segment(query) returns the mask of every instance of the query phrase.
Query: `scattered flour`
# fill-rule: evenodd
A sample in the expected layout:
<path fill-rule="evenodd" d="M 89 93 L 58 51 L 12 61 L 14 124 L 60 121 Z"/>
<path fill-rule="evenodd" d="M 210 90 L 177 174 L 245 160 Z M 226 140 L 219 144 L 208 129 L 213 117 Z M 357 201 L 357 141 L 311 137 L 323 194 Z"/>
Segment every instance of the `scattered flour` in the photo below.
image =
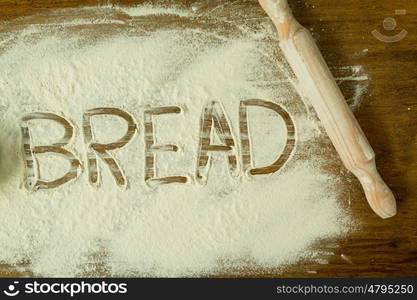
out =
<path fill-rule="evenodd" d="M 111 276 L 196 276 L 247 268 L 251 265 L 262 268 L 278 268 L 317 256 L 320 250 L 313 247 L 317 242 L 342 236 L 350 230 L 352 221 L 342 206 L 340 196 L 343 185 L 338 177 L 323 170 L 323 160 L 307 154 L 318 148 L 317 139 L 323 138 L 318 121 L 311 116 L 289 82 L 290 73 L 268 38 L 275 33 L 265 25 L 255 32 L 243 30 L 235 23 L 236 34 L 224 34 L 221 22 L 211 19 L 213 27 L 195 25 L 178 29 L 172 28 L 148 27 L 145 35 L 134 17 L 158 14 L 177 14 L 188 17 L 189 12 L 145 6 L 120 10 L 132 16 L 122 29 L 110 21 L 116 34 L 101 37 L 98 25 L 93 31 L 70 29 L 81 22 L 50 25 L 47 31 L 39 24 L 3 34 L 0 55 L 0 140 L 0 263 L 15 265 L 23 264 L 37 276 L 71 276 L 102 273 Z M 237 139 L 239 100 L 257 98 L 275 101 L 286 108 L 294 119 L 297 130 L 297 146 L 292 159 L 277 173 L 267 176 L 230 178 L 223 155 L 214 155 L 207 184 L 172 184 L 151 188 L 144 183 L 143 109 L 147 106 L 179 105 L 185 109 L 181 115 L 156 116 L 157 142 L 178 144 L 182 150 L 177 153 L 162 153 L 157 155 L 157 172 L 163 175 L 188 174 L 191 178 L 195 170 L 201 109 L 205 103 L 213 99 L 222 101 Z M 47 111 L 61 114 L 76 124 L 76 135 L 70 148 L 85 163 L 85 148 L 81 132 L 82 115 L 87 109 L 106 106 L 119 107 L 131 113 L 138 122 L 139 132 L 133 141 L 115 154 L 128 178 L 129 186 L 125 191 L 117 187 L 107 167 L 100 162 L 102 182 L 98 189 L 89 184 L 85 167 L 80 179 L 53 190 L 45 190 L 29 193 L 22 187 L 24 168 L 21 147 L 20 118 L 28 112 Z M 279 118 L 262 109 L 250 110 L 255 164 L 260 165 L 271 163 L 285 142 L 286 132 Z M 118 119 L 97 117 L 94 126 L 97 138 L 103 141 L 118 138 L 125 132 L 125 124 Z M 62 134 L 62 129 L 47 122 L 32 122 L 33 143 L 46 144 L 56 141 Z M 56 179 L 66 167 L 66 160 L 47 155 L 39 161 L 43 176 Z"/>
<path fill-rule="evenodd" d="M 169 7 L 164 8 L 160 7 L 157 7 L 149 5 L 140 5 L 142 6 L 128 7 L 121 8 L 121 12 L 122 11 L 130 16 L 135 17 L 143 16 L 156 15 L 174 15 L 184 17 L 189 17 L 191 14 L 191 12 L 186 10 Z"/>

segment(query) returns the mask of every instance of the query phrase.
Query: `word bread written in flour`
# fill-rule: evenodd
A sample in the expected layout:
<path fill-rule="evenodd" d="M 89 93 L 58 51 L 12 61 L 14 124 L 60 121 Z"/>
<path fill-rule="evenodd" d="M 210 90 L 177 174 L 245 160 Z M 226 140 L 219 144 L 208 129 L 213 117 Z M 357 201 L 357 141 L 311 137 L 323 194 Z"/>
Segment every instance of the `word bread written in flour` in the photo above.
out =
<path fill-rule="evenodd" d="M 238 177 L 242 171 L 249 175 L 262 175 L 274 173 L 280 170 L 290 158 L 295 148 L 295 126 L 290 114 L 277 103 L 256 99 L 241 101 L 239 107 L 239 132 L 240 148 L 237 144 L 236 138 L 232 132 L 230 121 L 221 103 L 216 101 L 209 102 L 203 108 L 200 120 L 199 142 L 196 160 L 197 164 L 194 176 L 194 181 L 203 184 L 207 181 L 212 153 L 224 153 L 228 165 L 230 177 Z M 32 191 L 56 188 L 77 179 L 82 171 L 82 163 L 75 153 L 69 149 L 74 135 L 74 125 L 65 118 L 56 114 L 48 112 L 34 112 L 23 117 L 21 128 L 23 153 L 26 170 L 25 175 L 25 187 Z M 127 187 L 127 179 L 120 165 L 114 157 L 111 152 L 121 149 L 127 145 L 140 130 L 135 119 L 129 112 L 112 107 L 90 109 L 83 114 L 82 129 L 86 150 L 88 178 L 91 184 L 98 186 L 100 182 L 99 160 L 107 166 L 118 186 Z M 275 162 L 268 166 L 255 168 L 252 161 L 251 144 L 248 122 L 248 110 L 251 106 L 261 107 L 272 111 L 282 118 L 285 123 L 287 134 L 287 139 L 284 149 Z M 158 177 L 155 165 L 157 152 L 178 152 L 179 146 L 172 144 L 161 145 L 156 143 L 153 116 L 182 113 L 181 107 L 176 106 L 148 107 L 143 111 L 145 153 L 144 181 L 150 185 L 174 183 L 188 183 L 192 181 L 189 176 Z M 120 139 L 110 143 L 101 143 L 94 138 L 92 127 L 92 116 L 105 115 L 115 116 L 124 120 L 127 124 L 127 131 Z M 49 145 L 33 145 L 30 130 L 29 121 L 46 120 L 52 121 L 64 128 L 64 136 L 58 141 Z M 65 175 L 57 179 L 47 181 L 41 177 L 39 162 L 36 156 L 47 153 L 57 154 L 65 158 L 70 164 L 69 169 Z M 222 143 L 217 144 L 213 142 L 213 134 L 214 132 Z"/>

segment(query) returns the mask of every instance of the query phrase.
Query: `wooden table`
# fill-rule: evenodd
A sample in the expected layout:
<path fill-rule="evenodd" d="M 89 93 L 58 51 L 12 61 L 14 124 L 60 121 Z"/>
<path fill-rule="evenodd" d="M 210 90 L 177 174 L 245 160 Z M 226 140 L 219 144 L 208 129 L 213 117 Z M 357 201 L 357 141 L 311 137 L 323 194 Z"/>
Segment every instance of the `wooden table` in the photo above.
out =
<path fill-rule="evenodd" d="M 242 276 L 282 277 L 417 277 L 417 81 L 417 4 L 411 1 L 401 0 L 394 1 L 384 0 L 289 0 L 296 16 L 303 25 L 312 30 L 324 55 L 330 66 L 337 67 L 352 65 L 363 65 L 370 78 L 370 84 L 363 103 L 355 113 L 377 155 L 377 163 L 380 171 L 398 199 L 398 216 L 387 220 L 381 220 L 368 207 L 359 183 L 352 175 L 347 175 L 352 184 L 349 192 L 352 199 L 361 199 L 352 202 L 350 207 L 354 217 L 362 223 L 362 229 L 337 242 L 340 247 L 334 248 L 330 245 L 323 245 L 324 249 L 333 252 L 329 264 L 302 264 L 291 267 L 283 274 L 278 274 L 272 270 L 264 270 Z M 0 0 L 0 20 L 10 20 L 25 15 L 32 15 L 42 11 L 59 7 L 72 7 L 109 2 L 92 0 Z M 403 29 L 408 30 L 408 35 L 400 41 L 393 43 L 386 43 L 375 38 L 371 33 L 375 29 L 387 36 L 396 34 Z M 249 9 L 259 17 L 265 17 L 256 0 L 236 1 L 236 9 L 243 8 Z M 386 31 L 383 27 L 383 20 L 388 17 L 394 17 L 398 24 L 394 31 Z M 7 266 L 0 266 L 0 276 L 26 276 L 31 274 L 23 273 L 10 273 Z M 112 3 L 123 5 L 139 4 L 146 1 L 120 0 Z M 195 1 L 164 1 L 190 5 Z M 406 9 L 406 15 L 395 15 L 397 9 Z"/>

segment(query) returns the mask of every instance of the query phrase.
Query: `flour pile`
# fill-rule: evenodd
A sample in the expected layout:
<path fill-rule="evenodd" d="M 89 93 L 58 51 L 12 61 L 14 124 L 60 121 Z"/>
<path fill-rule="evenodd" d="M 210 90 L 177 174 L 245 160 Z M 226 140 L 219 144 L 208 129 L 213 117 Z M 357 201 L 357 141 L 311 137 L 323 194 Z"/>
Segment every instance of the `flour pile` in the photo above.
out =
<path fill-rule="evenodd" d="M 351 219 L 342 207 L 340 196 L 341 184 L 339 178 L 323 170 L 324 161 L 310 154 L 320 148 L 316 141 L 324 136 L 318 121 L 312 117 L 288 81 L 291 75 L 276 49 L 273 30 L 264 24 L 252 31 L 245 25 L 208 19 L 215 24 L 208 29 L 198 18 L 187 17 L 193 12 L 181 12 L 171 9 L 165 13 L 189 26 L 149 25 L 154 13 L 160 19 L 165 9 L 144 7 L 131 10 L 132 15 L 113 23 L 109 10 L 128 14 L 129 9 L 107 8 L 92 9 L 88 14 L 105 9 L 107 21 L 105 33 L 99 27 L 80 27 L 86 20 L 54 20 L 55 24 L 36 24 L 7 31 L 0 36 L 0 159 L 0 263 L 12 265 L 24 264 L 34 275 L 51 276 L 82 276 L 96 273 L 112 276 L 196 276 L 247 268 L 251 265 L 262 268 L 279 268 L 314 256 L 317 251 L 313 246 L 319 241 L 344 235 L 350 230 Z M 195 172 L 202 107 L 209 101 L 216 100 L 223 104 L 236 137 L 239 130 L 238 110 L 240 101 L 254 98 L 274 101 L 286 108 L 294 120 L 297 131 L 297 143 L 294 155 L 280 171 L 273 175 L 231 178 L 223 154 L 214 155 L 207 183 L 170 184 L 151 188 L 144 183 L 144 162 L 143 109 L 149 106 L 177 105 L 183 108 L 183 114 L 157 116 L 154 121 L 158 143 L 179 145 L 182 151 L 157 153 L 156 170 L 162 176 L 186 174 L 192 178 Z M 82 115 L 86 110 L 97 107 L 118 107 L 132 114 L 138 122 L 139 132 L 127 146 L 114 153 L 130 183 L 126 191 L 117 186 L 107 166 L 99 161 L 102 180 L 100 187 L 94 187 L 89 183 L 85 165 L 82 174 L 77 180 L 58 188 L 30 193 L 22 186 L 25 170 L 21 147 L 20 121 L 23 115 L 37 111 L 58 113 L 71 121 L 75 127 L 75 138 L 69 148 L 86 164 L 86 150 L 82 134 Z M 287 137 L 283 121 L 266 109 L 252 109 L 250 113 L 254 165 L 269 165 L 282 150 Z M 120 118 L 98 117 L 93 121 L 96 138 L 103 142 L 113 141 L 124 134 L 126 125 Z M 47 121 L 31 121 L 33 143 L 38 145 L 54 143 L 62 136 L 63 129 Z M 38 158 L 43 177 L 52 179 L 61 176 L 67 170 L 67 162 L 62 158 L 46 154 Z"/>

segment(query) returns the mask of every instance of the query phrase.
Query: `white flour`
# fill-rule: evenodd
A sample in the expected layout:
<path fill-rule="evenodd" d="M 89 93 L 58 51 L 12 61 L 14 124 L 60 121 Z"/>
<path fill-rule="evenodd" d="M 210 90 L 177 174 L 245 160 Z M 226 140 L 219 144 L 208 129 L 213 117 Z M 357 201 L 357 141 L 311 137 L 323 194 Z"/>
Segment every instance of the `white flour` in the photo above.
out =
<path fill-rule="evenodd" d="M 324 160 L 313 155 L 320 146 L 316 141 L 324 137 L 318 121 L 306 111 L 305 106 L 288 83 L 289 72 L 276 55 L 276 48 L 264 40 L 275 33 L 264 25 L 254 34 L 235 25 L 238 33 L 231 36 L 221 34 L 221 25 L 216 29 L 191 28 L 147 30 L 145 35 L 134 18 L 163 13 L 163 8 L 143 7 L 122 10 L 132 16 L 132 20 L 122 20 L 126 28 L 113 28 L 117 34 L 96 39 L 89 39 L 91 32 L 63 30 L 73 26 L 65 19 L 66 27 L 35 25 L 0 36 L 0 70 L 0 159 L 0 262 L 13 265 L 24 263 L 35 275 L 54 276 L 69 276 L 93 274 L 99 269 L 108 275 L 173 276 L 195 276 L 248 267 L 277 268 L 305 259 L 312 259 L 320 252 L 312 246 L 319 241 L 344 235 L 350 230 L 352 221 L 342 207 L 340 193 L 343 189 L 343 181 L 323 170 Z M 258 98 L 277 102 L 287 109 L 295 121 L 297 132 L 297 145 L 293 158 L 278 172 L 268 176 L 230 178 L 223 155 L 215 154 L 207 184 L 170 184 L 151 189 L 144 182 L 143 110 L 145 106 L 179 105 L 184 108 L 183 114 L 157 116 L 155 128 L 158 142 L 178 144 L 182 150 L 178 153 L 166 152 L 157 155 L 157 172 L 164 176 L 185 174 L 192 177 L 195 171 L 200 117 L 203 105 L 214 99 L 222 102 L 237 139 L 239 127 L 238 116 L 239 100 Z M 81 131 L 82 114 L 88 109 L 108 106 L 121 108 L 132 114 L 138 122 L 139 132 L 127 146 L 115 154 L 130 184 L 126 190 L 118 188 L 107 167 L 100 161 L 102 183 L 97 189 L 89 184 L 85 165 L 80 179 L 55 189 L 29 193 L 23 188 L 24 166 L 21 150 L 20 118 L 27 113 L 41 111 L 58 113 L 72 121 L 77 129 L 74 143 L 69 147 L 86 165 L 86 151 Z M 282 149 L 287 137 L 282 120 L 264 109 L 250 110 L 254 163 L 259 166 L 270 164 Z M 124 134 L 127 125 L 117 118 L 97 118 L 94 123 L 96 138 L 103 142 L 113 141 Z M 62 136 L 62 129 L 46 121 L 32 122 L 33 144 L 51 144 Z M 65 173 L 67 162 L 61 158 L 46 154 L 39 160 L 43 177 L 53 179 Z M 86 19 L 73 21 L 78 27 Z M 181 18 L 189 13 L 181 11 Z"/>

